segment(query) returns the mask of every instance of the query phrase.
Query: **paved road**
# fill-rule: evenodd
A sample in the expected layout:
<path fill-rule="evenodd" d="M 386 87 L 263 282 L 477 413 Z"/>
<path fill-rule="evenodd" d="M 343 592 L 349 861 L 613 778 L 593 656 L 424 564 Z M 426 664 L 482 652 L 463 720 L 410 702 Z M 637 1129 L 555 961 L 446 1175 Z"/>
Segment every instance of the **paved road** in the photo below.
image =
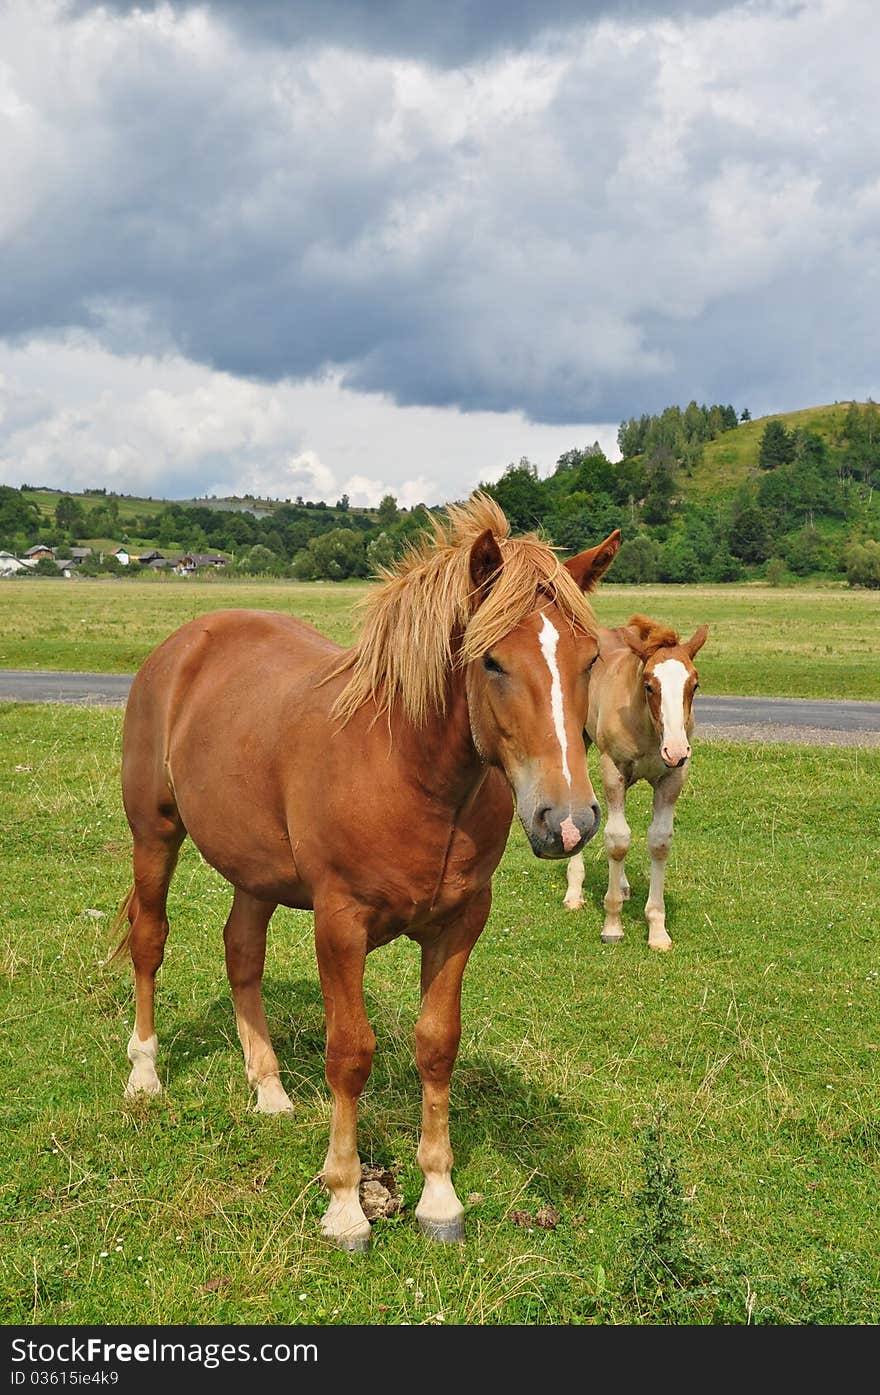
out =
<path fill-rule="evenodd" d="M 880 744 L 880 702 L 850 701 L 822 701 L 798 699 L 713 696 L 699 694 L 695 703 L 697 735 L 759 738 L 841 744 Z M 0 671 L 0 701 L 42 702 L 87 705 L 124 705 L 131 681 L 131 675 L 107 675 L 65 672 Z"/>

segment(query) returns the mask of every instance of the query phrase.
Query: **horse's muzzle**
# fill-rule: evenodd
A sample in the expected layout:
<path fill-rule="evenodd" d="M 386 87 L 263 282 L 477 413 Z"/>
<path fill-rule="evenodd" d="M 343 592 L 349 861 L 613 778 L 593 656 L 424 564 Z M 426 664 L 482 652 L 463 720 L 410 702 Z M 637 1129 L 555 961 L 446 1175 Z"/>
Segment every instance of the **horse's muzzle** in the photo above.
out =
<path fill-rule="evenodd" d="M 601 815 L 599 805 L 594 799 L 590 805 L 575 811 L 563 806 L 542 805 L 537 808 L 529 821 L 523 820 L 523 825 L 535 856 L 545 859 L 558 859 L 570 857 L 581 850 L 599 829 Z"/>

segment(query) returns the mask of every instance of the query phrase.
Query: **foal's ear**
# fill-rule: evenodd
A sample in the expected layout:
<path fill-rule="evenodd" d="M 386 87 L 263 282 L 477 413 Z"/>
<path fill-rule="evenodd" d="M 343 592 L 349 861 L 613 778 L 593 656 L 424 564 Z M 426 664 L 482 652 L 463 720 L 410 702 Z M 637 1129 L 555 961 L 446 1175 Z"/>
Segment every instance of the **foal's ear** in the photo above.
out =
<path fill-rule="evenodd" d="M 628 626 L 621 628 L 619 632 L 621 637 L 632 651 L 644 662 L 648 656 L 647 646 L 638 632 Z"/>
<path fill-rule="evenodd" d="M 595 547 L 567 560 L 564 565 L 584 592 L 588 592 L 594 589 L 613 561 L 621 544 L 621 529 L 615 529 L 605 540 Z"/>
<path fill-rule="evenodd" d="M 477 590 L 487 593 L 500 571 L 503 561 L 501 550 L 490 528 L 486 529 L 475 539 L 470 552 L 470 576 Z"/>
<path fill-rule="evenodd" d="M 683 642 L 682 646 L 692 659 L 703 645 L 708 635 L 708 624 L 703 624 L 697 629 L 692 637 L 688 641 Z"/>

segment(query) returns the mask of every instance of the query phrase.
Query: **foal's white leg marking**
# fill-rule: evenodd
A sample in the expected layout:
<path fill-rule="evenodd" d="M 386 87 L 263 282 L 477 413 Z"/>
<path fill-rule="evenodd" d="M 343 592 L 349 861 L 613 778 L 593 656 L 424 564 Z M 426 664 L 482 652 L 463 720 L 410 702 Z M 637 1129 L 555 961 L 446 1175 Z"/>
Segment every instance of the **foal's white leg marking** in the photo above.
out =
<path fill-rule="evenodd" d="M 583 855 L 579 853 L 569 859 L 567 870 L 567 889 L 563 904 L 566 908 L 574 910 L 582 908 L 584 904 L 582 892 L 585 873 Z"/>
<path fill-rule="evenodd" d="M 647 841 L 651 862 L 649 894 L 644 913 L 648 924 L 648 944 L 651 949 L 668 950 L 673 943 L 666 929 L 664 888 L 666 863 L 672 843 L 675 806 L 686 778 L 686 766 L 671 772 L 657 783 L 654 789 L 652 822 L 648 830 Z"/>
<path fill-rule="evenodd" d="M 568 751 L 562 685 L 556 654 L 560 634 L 547 616 L 543 615 L 539 638 L 540 646 L 551 675 L 551 710 L 555 729 L 561 753 L 562 771 L 569 790 L 569 816 L 562 822 L 561 829 L 564 850 L 568 851 L 576 846 L 581 836 L 571 816 L 571 795 L 572 779 L 568 759 Z"/>
<path fill-rule="evenodd" d="M 631 832 L 625 816 L 626 784 L 624 778 L 609 755 L 602 753 L 600 757 L 600 769 L 607 805 L 604 839 L 609 873 L 608 888 L 604 899 L 605 919 L 601 936 L 603 942 L 612 943 L 621 940 L 624 934 L 620 911 L 628 889 L 623 863 L 630 846 Z"/>
<path fill-rule="evenodd" d="M 662 735 L 661 740 L 661 752 L 667 751 L 674 760 L 689 756 L 690 744 L 684 727 L 684 688 L 689 673 L 681 660 L 669 659 L 658 663 L 654 669 L 654 675 L 660 685 Z"/>
<path fill-rule="evenodd" d="M 156 1069 L 158 1046 L 156 1034 L 142 1041 L 134 1030 L 128 1044 L 127 1052 L 132 1068 L 123 1096 L 128 1099 L 140 1094 L 155 1095 L 161 1093 L 161 1085 Z"/>

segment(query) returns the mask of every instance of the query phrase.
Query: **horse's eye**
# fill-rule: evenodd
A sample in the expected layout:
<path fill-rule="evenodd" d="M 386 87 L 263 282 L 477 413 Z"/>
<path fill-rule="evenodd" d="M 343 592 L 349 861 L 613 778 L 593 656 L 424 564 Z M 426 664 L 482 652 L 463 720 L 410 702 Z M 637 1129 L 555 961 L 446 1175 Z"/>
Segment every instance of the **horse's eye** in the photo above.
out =
<path fill-rule="evenodd" d="M 499 675 L 503 675 L 505 671 L 497 660 L 490 655 L 488 653 L 484 658 L 483 663 L 484 669 L 488 672 Z"/>
<path fill-rule="evenodd" d="M 591 660 L 587 666 L 586 671 L 589 674 L 597 661 L 599 657 L 598 651 Z"/>
<path fill-rule="evenodd" d="M 698 681 L 694 683 L 693 693 L 694 692 L 695 692 L 699 689 L 700 685 Z"/>
<path fill-rule="evenodd" d="M 648 695 L 653 694 L 654 690 L 653 684 L 650 681 L 645 683 L 645 690 Z"/>

